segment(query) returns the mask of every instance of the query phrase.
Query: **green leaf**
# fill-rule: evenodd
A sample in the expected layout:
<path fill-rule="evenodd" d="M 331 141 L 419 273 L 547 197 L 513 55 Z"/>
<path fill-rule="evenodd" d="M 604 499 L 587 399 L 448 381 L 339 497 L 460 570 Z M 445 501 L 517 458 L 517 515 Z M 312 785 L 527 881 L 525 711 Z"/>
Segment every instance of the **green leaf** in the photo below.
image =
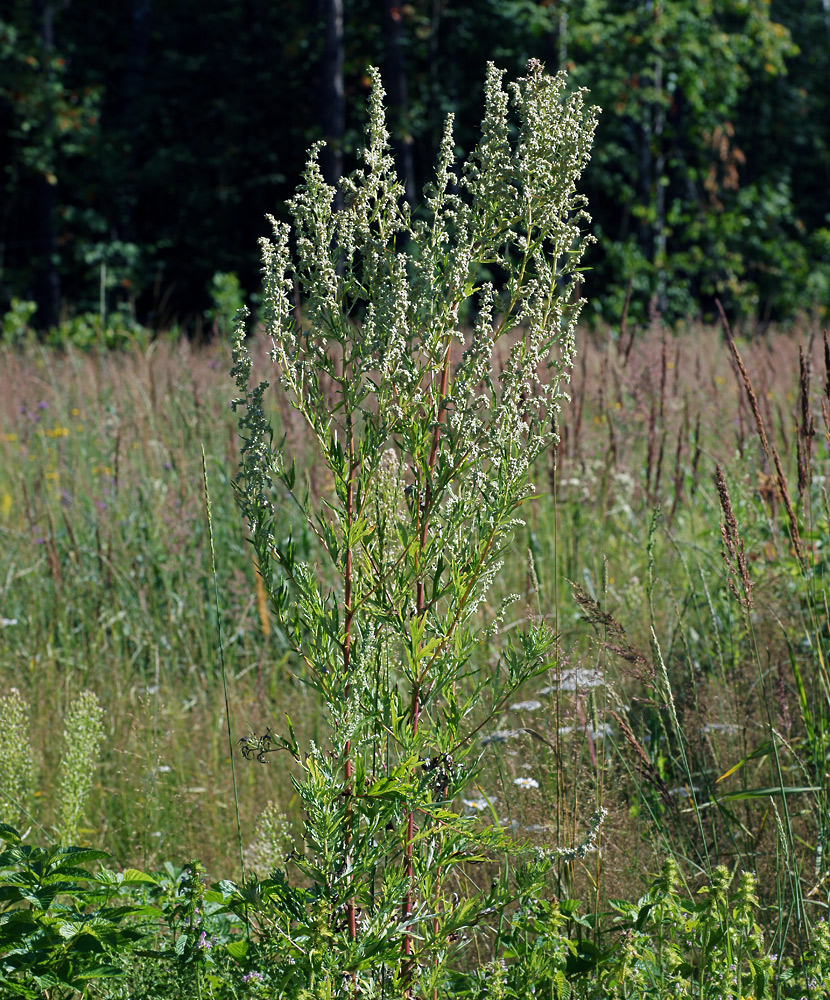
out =
<path fill-rule="evenodd" d="M 127 868 L 122 872 L 123 878 L 122 885 L 153 884 L 158 884 L 157 880 L 152 876 L 135 868 Z"/>
<path fill-rule="evenodd" d="M 639 911 L 635 924 L 635 929 L 638 931 L 642 930 L 650 912 L 654 905 L 653 903 L 647 903 Z"/>
<path fill-rule="evenodd" d="M 57 856 L 61 860 L 58 860 L 54 867 L 54 872 L 60 872 L 64 870 L 64 866 L 73 867 L 91 861 L 110 859 L 109 852 L 88 848 L 68 847 L 62 848 Z"/>
<path fill-rule="evenodd" d="M 239 887 L 232 881 L 226 879 L 216 883 L 216 888 L 220 894 L 220 899 L 224 901 L 228 898 L 237 894 Z"/>
<path fill-rule="evenodd" d="M 238 940 L 228 943 L 227 947 L 227 951 L 230 956 L 236 960 L 240 960 L 244 958 L 248 952 L 249 946 L 248 942 L 244 940 Z"/>
<path fill-rule="evenodd" d="M 95 880 L 95 876 L 86 869 L 67 864 L 63 864 L 53 869 L 47 876 L 42 879 L 42 885 L 60 883 L 70 886 L 78 882 L 90 882 Z"/>
<path fill-rule="evenodd" d="M 121 905 L 123 906 L 110 907 L 98 912 L 95 918 L 105 920 L 111 923 L 117 922 L 126 916 L 140 916 L 159 917 L 163 916 L 163 910 L 157 906 L 149 905 Z"/>
<path fill-rule="evenodd" d="M 587 940 L 583 940 L 576 943 L 575 954 L 569 955 L 566 964 L 567 971 L 571 974 L 588 972 L 599 964 L 602 958 L 602 953 L 593 943 Z"/>
<path fill-rule="evenodd" d="M 125 975 L 125 970 L 113 965 L 108 964 L 96 966 L 90 969 L 86 969 L 81 973 L 76 973 L 73 978 L 78 981 L 83 982 L 89 980 L 103 978 L 113 978 Z"/>
<path fill-rule="evenodd" d="M 750 789 L 728 794 L 717 798 L 717 802 L 759 798 L 781 795 L 809 794 L 823 791 L 822 786 L 773 786 L 773 787 Z"/>
<path fill-rule="evenodd" d="M 400 780 L 396 777 L 392 776 L 386 776 L 373 783 L 363 794 L 370 797 L 403 798 L 404 796 Z"/>

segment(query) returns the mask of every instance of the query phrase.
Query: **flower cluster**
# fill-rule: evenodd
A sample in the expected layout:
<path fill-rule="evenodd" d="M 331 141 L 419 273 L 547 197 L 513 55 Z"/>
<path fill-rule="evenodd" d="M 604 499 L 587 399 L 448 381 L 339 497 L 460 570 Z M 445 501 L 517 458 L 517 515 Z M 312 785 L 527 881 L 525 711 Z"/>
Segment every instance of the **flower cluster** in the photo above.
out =
<path fill-rule="evenodd" d="M 457 164 L 450 118 L 423 213 L 413 220 L 390 154 L 379 75 L 371 70 L 373 87 L 361 166 L 335 190 L 321 176 L 318 146 L 311 149 L 300 189 L 289 205 L 292 226 L 272 221 L 273 237 L 262 244 L 266 328 L 278 386 L 307 426 L 315 453 L 292 457 L 275 445 L 263 406 L 267 383 L 250 387 L 252 367 L 241 324 L 235 338 L 233 367 L 243 451 L 237 493 L 252 536 L 259 571 L 280 631 L 321 699 L 330 731 L 304 754 L 294 738 L 245 736 L 241 752 L 264 763 L 277 749 L 288 750 L 302 776 L 293 780 L 304 811 L 304 851 L 291 854 L 293 863 L 313 890 L 291 895 L 285 873 L 272 873 L 284 903 L 286 939 L 310 942 L 295 958 L 315 966 L 307 974 L 331 982 L 338 948 L 365 949 L 373 968 L 396 968 L 402 995 L 419 973 L 432 976 L 463 934 L 456 912 L 473 928 L 494 909 L 485 897 L 453 902 L 454 868 L 501 850 L 523 850 L 514 840 L 481 823 L 483 795 L 465 796 L 478 767 L 475 716 L 491 721 L 505 705 L 532 712 L 515 693 L 546 666 L 557 636 L 543 621 L 498 644 L 493 639 L 506 602 L 490 611 L 490 597 L 509 544 L 532 493 L 532 464 L 555 439 L 554 420 L 573 360 L 580 259 L 590 239 L 577 181 L 587 160 L 597 117 L 580 92 L 567 94 L 563 76 L 547 77 L 534 62 L 526 77 L 504 88 L 502 72 L 488 69 L 480 144 L 464 164 Z M 324 471 L 327 486 L 320 497 L 303 485 L 293 459 Z M 298 545 L 279 510 L 281 502 L 299 515 L 306 544 Z M 369 971 L 346 984 L 349 992 L 373 994 Z M 462 327 L 462 306 L 477 315 L 472 330 Z M 521 778 L 519 787 L 538 788 L 534 778 Z"/>

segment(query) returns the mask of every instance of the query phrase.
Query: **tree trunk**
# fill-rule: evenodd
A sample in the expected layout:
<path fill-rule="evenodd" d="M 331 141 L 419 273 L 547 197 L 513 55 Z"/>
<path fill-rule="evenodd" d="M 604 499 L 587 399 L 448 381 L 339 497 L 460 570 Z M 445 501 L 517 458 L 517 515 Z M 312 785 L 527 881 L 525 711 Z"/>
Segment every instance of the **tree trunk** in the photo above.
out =
<path fill-rule="evenodd" d="M 318 116 L 323 138 L 326 144 L 320 155 L 320 164 L 324 179 L 330 184 L 336 185 L 342 176 L 343 168 L 343 140 L 345 128 L 345 105 L 343 75 L 344 52 L 343 43 L 343 0 L 318 0 L 318 14 L 323 27 L 323 46 L 317 73 L 317 96 Z M 341 197 L 338 192 L 337 199 L 338 208 Z"/>
<path fill-rule="evenodd" d="M 403 12 L 399 0 L 385 0 L 384 27 L 386 51 L 384 80 L 387 92 L 394 152 L 399 176 L 404 182 L 406 199 L 410 204 L 414 203 L 416 192 L 414 171 L 413 138 L 409 130 L 407 80 L 404 53 Z"/>
<path fill-rule="evenodd" d="M 55 228 L 56 200 L 56 176 L 51 172 L 38 175 L 35 181 L 35 229 L 36 253 L 38 264 L 34 282 L 34 294 L 37 307 L 34 322 L 37 328 L 44 329 L 57 324 L 59 316 L 61 288 L 58 266 L 58 246 Z M 47 78 L 52 72 L 50 60 L 54 47 L 53 29 L 55 9 L 54 3 L 35 0 L 33 7 L 35 19 L 41 38 L 45 58 L 41 71 Z M 45 122 L 46 132 L 50 123 Z"/>
<path fill-rule="evenodd" d="M 653 119 L 653 133 L 656 150 L 654 168 L 655 196 L 655 226 L 654 259 L 656 266 L 655 311 L 663 313 L 667 310 L 667 290 L 666 261 L 667 238 L 666 233 L 666 190 L 664 179 L 666 160 L 664 132 L 666 120 L 665 106 L 660 98 L 663 91 L 663 73 L 662 38 L 658 32 L 659 47 L 654 59 L 653 78 L 654 89 L 659 98 L 652 105 Z M 662 7 L 659 3 L 655 8 L 654 17 L 656 23 L 662 13 Z"/>
<path fill-rule="evenodd" d="M 132 0 L 128 58 L 125 74 L 121 125 L 129 151 L 117 193 L 118 213 L 112 235 L 128 243 L 137 243 L 135 219 L 137 196 L 135 177 L 138 154 L 137 144 L 142 131 L 139 120 L 141 99 L 145 84 L 147 59 L 151 22 L 152 0 Z"/>
<path fill-rule="evenodd" d="M 146 72 L 147 52 L 150 32 L 152 0 L 132 0 L 131 20 L 128 61 L 125 80 L 124 101 L 124 115 L 125 123 L 131 123 L 137 111 L 137 105 L 143 91 Z"/>
<path fill-rule="evenodd" d="M 57 325 L 59 318 L 61 291 L 60 276 L 57 264 L 58 256 L 58 246 L 55 228 L 56 198 L 56 186 L 45 176 L 41 175 L 36 178 L 35 185 L 36 248 L 38 263 L 34 286 L 34 296 L 38 307 L 33 322 L 38 329 L 45 329 Z"/>

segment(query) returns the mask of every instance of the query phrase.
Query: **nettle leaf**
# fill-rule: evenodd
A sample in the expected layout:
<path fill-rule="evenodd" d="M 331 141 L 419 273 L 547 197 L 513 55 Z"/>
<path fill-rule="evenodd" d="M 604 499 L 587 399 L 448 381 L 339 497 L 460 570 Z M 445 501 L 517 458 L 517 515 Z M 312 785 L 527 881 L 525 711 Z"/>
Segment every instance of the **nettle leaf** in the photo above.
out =
<path fill-rule="evenodd" d="M 226 950 L 231 957 L 238 961 L 244 959 L 248 952 L 249 948 L 249 943 L 243 940 L 229 942 L 226 946 Z"/>
<path fill-rule="evenodd" d="M 120 884 L 128 886 L 143 884 L 151 884 L 158 885 L 157 879 L 147 873 L 134 868 L 128 868 L 123 870 Z"/>
<path fill-rule="evenodd" d="M 651 903 L 648 903 L 642 906 L 637 914 L 635 928 L 638 931 L 642 930 L 649 915 L 655 904 Z"/>
<path fill-rule="evenodd" d="M 52 869 L 51 873 L 42 879 L 42 884 L 46 885 L 56 883 L 71 885 L 76 884 L 67 880 L 71 879 L 82 882 L 94 881 L 96 876 L 82 868 L 67 864 L 63 864 Z"/>
<path fill-rule="evenodd" d="M 6 885 L 0 885 L 0 900 L 15 902 L 21 900 L 24 896 L 25 889 L 21 886 L 5 884 Z"/>
<path fill-rule="evenodd" d="M 61 890 L 60 885 L 39 891 L 22 891 L 20 899 L 29 903 L 34 907 L 40 910 L 45 911 L 49 910 L 56 896 Z M 72 889 L 71 884 L 67 888 Z"/>
<path fill-rule="evenodd" d="M 54 866 L 54 871 L 64 871 L 63 866 L 66 865 L 74 866 L 91 861 L 104 860 L 110 858 L 109 852 L 88 848 L 68 847 L 58 848 L 58 850 L 55 855 Z"/>
<path fill-rule="evenodd" d="M 86 968 L 81 972 L 73 974 L 73 982 L 81 983 L 97 979 L 106 978 L 116 978 L 121 977 L 125 974 L 123 969 L 111 964 L 100 964 L 90 968 Z"/>

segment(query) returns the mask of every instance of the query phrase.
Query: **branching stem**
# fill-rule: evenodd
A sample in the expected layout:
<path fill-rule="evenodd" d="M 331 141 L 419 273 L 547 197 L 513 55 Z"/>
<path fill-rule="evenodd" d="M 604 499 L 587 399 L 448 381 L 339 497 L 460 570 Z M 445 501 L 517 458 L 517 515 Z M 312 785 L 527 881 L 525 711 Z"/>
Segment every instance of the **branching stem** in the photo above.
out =
<path fill-rule="evenodd" d="M 437 459 L 441 428 L 444 416 L 444 402 L 448 393 L 452 340 L 449 339 L 446 347 L 437 402 L 437 411 L 432 440 L 427 466 L 428 480 L 424 488 L 423 518 L 419 543 L 418 571 L 416 583 L 416 613 L 419 621 L 424 617 L 426 605 L 423 573 L 419 570 L 427 543 L 430 507 L 432 499 L 430 479 Z M 407 817 L 405 851 L 408 888 L 403 910 L 404 922 L 408 921 L 412 911 L 414 882 L 413 860 L 414 812 L 410 810 Z M 420 699 L 422 683 L 427 679 L 418 671 L 413 680 L 411 720 L 413 738 L 417 735 L 421 706 Z M 405 932 L 403 948 L 407 961 L 412 954 L 412 940 L 409 933 Z M 407 978 L 411 978 L 411 962 L 407 962 Z"/>

